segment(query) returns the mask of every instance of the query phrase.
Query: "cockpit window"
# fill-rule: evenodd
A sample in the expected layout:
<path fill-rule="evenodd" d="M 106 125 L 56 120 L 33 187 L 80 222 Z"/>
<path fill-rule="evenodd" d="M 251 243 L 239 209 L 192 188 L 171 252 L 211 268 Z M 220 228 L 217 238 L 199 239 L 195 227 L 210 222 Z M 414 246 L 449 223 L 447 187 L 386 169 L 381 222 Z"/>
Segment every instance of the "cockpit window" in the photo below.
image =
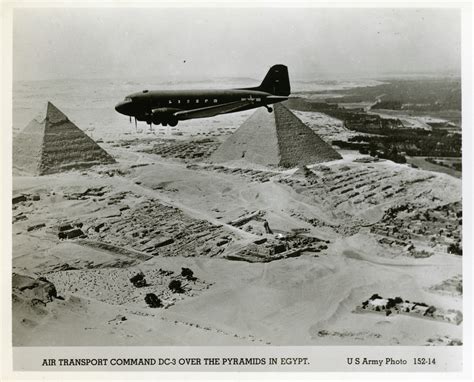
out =
<path fill-rule="evenodd" d="M 131 102 L 132 100 L 132 98 L 130 97 L 125 97 L 124 101 L 127 102 Z"/>

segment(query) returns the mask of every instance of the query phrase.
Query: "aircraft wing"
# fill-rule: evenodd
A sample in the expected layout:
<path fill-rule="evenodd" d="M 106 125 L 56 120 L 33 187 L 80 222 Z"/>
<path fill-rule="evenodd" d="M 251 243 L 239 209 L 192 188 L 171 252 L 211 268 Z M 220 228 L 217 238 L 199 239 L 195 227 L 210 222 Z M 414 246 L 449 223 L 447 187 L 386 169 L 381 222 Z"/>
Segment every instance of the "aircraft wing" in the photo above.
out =
<path fill-rule="evenodd" d="M 218 105 L 189 110 L 184 110 L 173 113 L 174 116 L 181 120 L 196 118 L 202 118 L 215 116 L 221 114 L 228 113 L 239 109 L 246 106 L 253 105 L 255 101 L 246 100 L 244 101 L 236 101 Z"/>

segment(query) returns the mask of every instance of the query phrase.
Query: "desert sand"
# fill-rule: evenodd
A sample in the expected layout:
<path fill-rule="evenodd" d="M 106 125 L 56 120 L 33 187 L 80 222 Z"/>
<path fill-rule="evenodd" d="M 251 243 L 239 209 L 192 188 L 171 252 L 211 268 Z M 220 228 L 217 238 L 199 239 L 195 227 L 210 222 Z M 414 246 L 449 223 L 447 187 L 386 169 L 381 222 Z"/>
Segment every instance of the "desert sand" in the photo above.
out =
<path fill-rule="evenodd" d="M 448 252 L 448 246 L 460 239 L 461 180 L 448 175 L 413 168 L 339 149 L 342 159 L 292 168 L 254 164 L 244 159 L 212 164 L 208 157 L 252 112 L 184 123 L 172 129 L 129 128 L 122 120 L 119 129 L 93 132 L 97 142 L 117 162 L 36 177 L 13 173 L 13 342 L 14 346 L 140 345 L 459 345 L 462 341 L 462 325 L 412 315 L 360 313 L 356 307 L 375 294 L 423 303 L 438 309 L 462 313 L 462 257 Z M 296 113 L 314 131 L 321 125 L 323 140 L 347 133 L 338 121 L 317 113 Z M 162 306 L 151 308 L 144 299 L 150 292 L 159 298 Z M 142 272 L 146 284 L 137 288 L 129 279 Z M 182 291 L 173 291 L 169 284 L 175 279 L 181 282 Z M 183 267 L 193 270 L 192 279 L 181 274 Z"/>

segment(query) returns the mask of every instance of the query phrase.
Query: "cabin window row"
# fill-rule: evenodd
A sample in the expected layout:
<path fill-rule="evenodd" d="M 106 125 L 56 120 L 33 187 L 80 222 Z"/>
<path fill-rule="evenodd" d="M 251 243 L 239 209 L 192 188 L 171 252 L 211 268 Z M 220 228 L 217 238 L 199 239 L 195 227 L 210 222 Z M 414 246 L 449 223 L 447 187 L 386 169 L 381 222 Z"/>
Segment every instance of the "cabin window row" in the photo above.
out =
<path fill-rule="evenodd" d="M 179 99 L 175 100 L 168 100 L 168 104 L 172 104 L 175 103 L 179 104 L 184 103 L 189 104 L 194 103 L 199 104 L 202 100 L 204 104 L 207 104 L 212 101 L 214 104 L 218 103 L 218 99 L 202 99 L 204 100 L 198 99 L 193 99 L 195 100 L 189 99 L 184 100 Z M 241 101 L 255 100 L 257 102 L 261 102 L 261 98 L 254 98 L 254 100 L 251 96 L 250 98 L 241 98 Z"/>
<path fill-rule="evenodd" d="M 203 100 L 197 99 L 193 100 L 189 99 L 183 100 L 180 99 L 176 100 L 168 100 L 168 104 L 178 103 L 176 104 L 187 103 L 187 104 L 194 103 L 199 104 L 202 100 L 205 105 L 206 104 L 212 101 L 214 103 L 218 103 L 218 99 L 214 99 L 210 100 L 211 99 L 205 99 Z"/>

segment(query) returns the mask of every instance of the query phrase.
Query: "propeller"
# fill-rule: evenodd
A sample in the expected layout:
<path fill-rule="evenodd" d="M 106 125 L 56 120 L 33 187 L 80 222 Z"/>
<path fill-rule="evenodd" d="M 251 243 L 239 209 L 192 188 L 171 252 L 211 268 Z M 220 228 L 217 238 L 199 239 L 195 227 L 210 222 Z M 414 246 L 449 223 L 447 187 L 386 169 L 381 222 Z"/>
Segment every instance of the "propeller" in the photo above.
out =
<path fill-rule="evenodd" d="M 149 99 L 149 107 L 150 113 L 149 111 L 150 117 L 150 121 L 149 126 L 151 132 L 152 129 L 152 125 L 153 113 L 152 100 L 150 96 Z"/>
<path fill-rule="evenodd" d="M 137 121 L 136 117 L 134 117 L 135 125 L 136 130 L 137 128 Z"/>

